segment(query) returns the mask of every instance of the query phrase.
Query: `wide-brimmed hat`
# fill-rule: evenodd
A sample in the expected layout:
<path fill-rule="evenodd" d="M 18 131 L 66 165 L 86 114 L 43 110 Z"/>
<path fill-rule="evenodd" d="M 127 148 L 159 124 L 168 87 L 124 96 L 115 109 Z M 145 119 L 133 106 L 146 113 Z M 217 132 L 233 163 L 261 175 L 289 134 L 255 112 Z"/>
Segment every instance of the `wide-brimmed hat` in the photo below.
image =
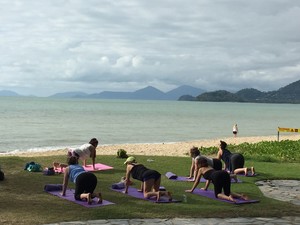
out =
<path fill-rule="evenodd" d="M 131 156 L 129 157 L 128 157 L 124 163 L 124 164 L 131 163 L 136 161 L 135 157 Z"/>

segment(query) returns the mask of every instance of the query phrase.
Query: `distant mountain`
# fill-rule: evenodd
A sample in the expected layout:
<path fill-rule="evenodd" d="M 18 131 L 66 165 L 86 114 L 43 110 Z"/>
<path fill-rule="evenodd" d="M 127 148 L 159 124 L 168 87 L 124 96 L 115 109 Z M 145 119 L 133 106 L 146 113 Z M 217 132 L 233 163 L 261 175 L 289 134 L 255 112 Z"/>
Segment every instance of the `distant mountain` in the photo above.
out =
<path fill-rule="evenodd" d="M 21 96 L 17 93 L 12 91 L 6 90 L 1 90 L 0 92 L 0 96 L 10 97 L 17 96 Z"/>
<path fill-rule="evenodd" d="M 300 80 L 299 80 L 279 89 L 276 91 L 262 92 L 256 89 L 251 88 L 243 89 L 235 93 L 231 93 L 227 91 L 222 90 L 210 92 L 203 93 L 195 97 L 187 95 L 181 96 L 178 100 L 195 101 L 200 101 L 223 102 L 242 102 L 265 103 L 300 103 Z"/>
<path fill-rule="evenodd" d="M 48 97 L 55 98 L 80 98 L 88 96 L 89 95 L 83 92 L 65 92 L 63 93 L 57 93 L 53 95 L 52 95 Z"/>
<path fill-rule="evenodd" d="M 185 85 L 183 85 L 166 93 L 161 91 L 158 89 L 154 87 L 150 86 L 137 90 L 133 92 L 120 92 L 106 91 L 98 93 L 90 94 L 88 94 L 80 92 L 74 92 L 58 93 L 48 97 L 64 98 L 62 97 L 81 98 L 90 98 L 113 99 L 125 99 L 148 100 L 178 100 L 180 96 L 184 95 L 191 94 L 195 96 L 200 94 L 204 92 L 204 90 Z"/>
<path fill-rule="evenodd" d="M 169 97 L 168 98 L 173 100 L 175 99 L 177 100 L 183 95 L 197 96 L 206 91 L 204 90 L 190 86 L 186 85 L 183 85 L 170 91 L 165 94 Z"/>

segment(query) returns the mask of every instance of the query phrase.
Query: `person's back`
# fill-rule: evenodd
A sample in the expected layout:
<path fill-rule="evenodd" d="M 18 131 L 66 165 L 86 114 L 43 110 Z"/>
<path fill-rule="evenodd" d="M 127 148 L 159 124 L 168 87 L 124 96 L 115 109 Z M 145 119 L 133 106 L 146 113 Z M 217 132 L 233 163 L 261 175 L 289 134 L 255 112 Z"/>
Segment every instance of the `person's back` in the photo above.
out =
<path fill-rule="evenodd" d="M 140 164 L 137 164 L 133 166 L 131 170 L 131 173 L 133 178 L 138 180 L 143 181 L 143 175 L 147 170 L 148 172 L 148 167 L 147 169 L 144 165 Z"/>
<path fill-rule="evenodd" d="M 81 166 L 77 164 L 73 165 L 69 165 L 69 179 L 73 182 L 75 183 L 76 181 L 76 179 L 80 174 L 85 172 L 84 168 Z"/>

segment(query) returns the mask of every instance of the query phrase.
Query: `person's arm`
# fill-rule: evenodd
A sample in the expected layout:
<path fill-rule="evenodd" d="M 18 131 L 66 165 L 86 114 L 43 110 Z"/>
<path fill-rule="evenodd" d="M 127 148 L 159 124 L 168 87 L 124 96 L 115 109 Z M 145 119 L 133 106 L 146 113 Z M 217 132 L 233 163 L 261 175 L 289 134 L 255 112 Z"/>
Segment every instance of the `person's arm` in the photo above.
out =
<path fill-rule="evenodd" d="M 92 163 L 94 171 L 95 169 L 95 163 L 96 153 L 96 149 L 93 145 L 90 151 L 91 152 L 90 156 L 92 159 Z"/>
<path fill-rule="evenodd" d="M 219 150 L 217 154 L 217 159 L 221 160 L 222 155 L 222 151 L 219 147 Z"/>
<path fill-rule="evenodd" d="M 198 185 L 200 181 L 202 173 L 201 171 L 201 167 L 198 172 L 198 174 L 196 178 L 195 179 L 192 189 L 184 191 L 187 192 L 193 192 L 194 190 Z"/>
<path fill-rule="evenodd" d="M 125 182 L 125 189 L 124 193 L 128 193 L 128 189 L 130 184 L 130 175 L 132 167 L 132 165 L 127 165 L 126 171 Z"/>
<path fill-rule="evenodd" d="M 138 192 L 143 192 L 144 188 L 144 182 L 141 182 L 141 186 L 139 191 L 138 189 Z"/>
<path fill-rule="evenodd" d="M 199 166 L 198 161 L 200 159 L 194 160 L 195 164 L 194 162 L 195 165 L 194 174 L 194 179 L 197 177 L 199 169 L 199 168 L 198 164 Z"/>
<path fill-rule="evenodd" d="M 194 173 L 195 166 L 195 162 L 192 158 L 192 163 L 191 164 L 189 178 L 188 176 L 189 179 L 193 177 Z"/>
<path fill-rule="evenodd" d="M 207 180 L 204 188 L 201 188 L 201 189 L 206 191 L 208 188 L 211 182 L 210 180 Z"/>
<path fill-rule="evenodd" d="M 69 167 L 66 167 L 64 173 L 63 183 L 63 187 L 61 195 L 64 196 L 66 195 L 66 190 L 68 185 L 69 175 Z"/>

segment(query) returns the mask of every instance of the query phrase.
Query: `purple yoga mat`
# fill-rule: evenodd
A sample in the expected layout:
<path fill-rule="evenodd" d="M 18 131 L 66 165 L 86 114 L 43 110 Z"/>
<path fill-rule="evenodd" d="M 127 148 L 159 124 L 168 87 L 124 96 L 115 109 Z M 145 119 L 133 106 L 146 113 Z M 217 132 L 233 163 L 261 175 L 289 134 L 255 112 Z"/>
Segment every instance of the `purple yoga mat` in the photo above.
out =
<path fill-rule="evenodd" d="M 99 207 L 109 205 L 114 204 L 116 204 L 105 200 L 103 200 L 102 204 L 99 204 L 96 202 L 97 198 L 93 199 L 92 204 L 90 205 L 85 201 L 81 201 L 75 200 L 74 196 L 74 192 L 76 192 L 72 189 L 68 189 L 66 192 L 66 196 L 62 196 L 61 193 L 61 191 L 45 191 L 48 193 L 61 198 L 75 203 L 89 208 L 95 207 Z"/>
<path fill-rule="evenodd" d="M 136 198 L 137 198 L 149 201 L 156 203 L 173 203 L 181 202 L 181 201 L 174 199 L 171 200 L 173 201 L 169 201 L 168 197 L 164 196 L 162 196 L 158 202 L 156 202 L 156 198 L 155 197 L 148 199 L 144 198 L 143 193 L 138 191 L 138 189 L 131 187 L 129 187 L 128 190 L 128 194 L 125 194 Z M 124 194 L 123 191 L 126 189 L 111 189 L 111 190 Z"/>
<path fill-rule="evenodd" d="M 189 179 L 188 177 L 179 176 L 178 175 L 176 179 L 172 178 L 169 178 L 170 180 L 175 181 L 181 181 L 190 182 L 194 182 L 193 179 Z M 205 179 L 202 177 L 201 176 L 200 182 L 206 182 L 206 179 Z M 231 179 L 231 183 L 236 183 L 235 180 L 233 179 Z M 238 182 L 237 183 L 241 183 L 242 181 L 238 179 Z"/>
<path fill-rule="evenodd" d="M 214 191 L 210 190 L 204 191 L 206 190 L 202 190 L 198 188 L 196 188 L 192 194 L 200 195 L 206 197 L 216 200 L 225 202 L 233 204 L 243 204 L 256 203 L 260 201 L 258 200 L 248 200 L 236 199 L 235 198 L 236 202 L 234 202 L 226 200 L 220 199 L 215 197 Z"/>

